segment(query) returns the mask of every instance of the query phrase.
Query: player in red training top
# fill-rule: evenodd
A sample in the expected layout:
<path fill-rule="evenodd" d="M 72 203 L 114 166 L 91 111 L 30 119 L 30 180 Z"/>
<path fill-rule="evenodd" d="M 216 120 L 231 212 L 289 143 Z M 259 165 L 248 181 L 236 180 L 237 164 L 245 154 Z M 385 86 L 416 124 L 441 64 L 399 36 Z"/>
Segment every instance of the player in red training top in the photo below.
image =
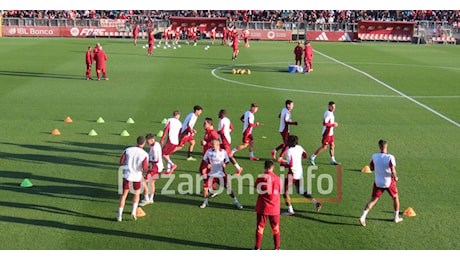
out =
<path fill-rule="evenodd" d="M 249 35 L 250 33 L 248 29 L 246 28 L 247 29 L 243 30 L 244 46 L 246 47 L 250 47 L 249 42 Z"/>
<path fill-rule="evenodd" d="M 92 58 L 91 53 L 92 48 L 93 47 L 89 46 L 86 53 L 86 80 L 92 80 L 91 75 Z"/>
<path fill-rule="evenodd" d="M 280 120 L 280 124 L 279 131 L 281 135 L 283 142 L 277 147 L 273 150 L 271 152 L 273 159 L 276 159 L 276 154 L 278 149 L 282 151 L 279 158 L 278 157 L 278 162 L 283 162 L 282 158 L 287 148 L 286 142 L 288 137 L 290 133 L 290 125 L 298 125 L 298 122 L 293 122 L 291 119 L 291 111 L 294 107 L 294 104 L 292 100 L 286 100 L 285 102 L 285 106 L 282 110 L 279 115 Z"/>
<path fill-rule="evenodd" d="M 187 42 L 187 44 L 188 46 L 193 39 L 194 42 L 194 46 L 197 46 L 197 26 L 192 26 L 194 27 L 189 28 L 189 38 Z"/>
<path fill-rule="evenodd" d="M 180 47 L 179 42 L 182 29 L 180 26 L 177 26 L 175 29 L 175 37 L 173 43 L 173 45 L 178 45 L 176 46 Z"/>
<path fill-rule="evenodd" d="M 203 156 L 205 155 L 207 150 L 211 148 L 211 142 L 213 139 L 217 139 L 220 137 L 219 136 L 218 132 L 214 129 L 213 124 L 213 120 L 210 118 L 205 118 L 204 122 L 203 123 L 203 127 L 205 131 L 204 137 L 202 141 L 200 143 L 203 147 Z M 207 168 L 207 163 L 203 160 L 202 160 L 200 165 L 199 172 L 202 174 Z"/>
<path fill-rule="evenodd" d="M 306 73 L 309 72 L 313 71 L 312 62 L 313 56 L 313 52 L 312 47 L 310 43 L 311 42 L 306 42 L 305 47 L 305 51 L 304 49 L 305 54 L 304 58 L 305 70 Z"/>
<path fill-rule="evenodd" d="M 295 47 L 294 51 L 295 57 L 295 64 L 300 66 L 302 63 L 302 61 L 303 49 L 300 43 L 297 43 L 299 44 Z"/>
<path fill-rule="evenodd" d="M 254 249 L 259 250 L 261 246 L 265 224 L 269 219 L 272 230 L 275 250 L 280 249 L 280 203 L 281 183 L 281 179 L 273 172 L 274 168 L 274 163 L 270 160 L 266 160 L 264 167 L 264 173 L 257 178 L 255 183 L 255 187 L 259 195 L 258 196 L 255 208 L 257 215 L 257 224 Z"/>
<path fill-rule="evenodd" d="M 120 222 L 122 221 L 122 215 L 126 200 L 130 190 L 130 188 L 134 188 L 133 206 L 131 214 L 133 219 L 136 220 L 137 216 L 136 211 L 137 211 L 140 195 L 141 183 L 143 179 L 143 171 L 146 171 L 148 168 L 148 160 L 149 156 L 143 148 L 146 142 L 146 138 L 140 135 L 137 139 L 137 146 L 130 147 L 125 149 L 120 159 L 120 165 L 122 165 L 124 170 L 123 179 L 123 192 L 120 197 L 120 201 L 118 210 L 117 221 Z"/>
<path fill-rule="evenodd" d="M 238 44 L 239 44 L 238 39 L 238 35 L 236 32 L 233 37 L 232 44 L 233 51 L 232 58 L 233 61 L 238 59 L 237 58 L 237 57 L 239 53 Z"/>
<path fill-rule="evenodd" d="M 245 112 L 241 118 L 240 118 L 243 123 L 244 123 L 243 130 L 243 144 L 240 145 L 232 149 L 232 155 L 236 152 L 249 146 L 250 161 L 251 160 L 259 160 L 259 158 L 255 157 L 254 154 L 253 150 L 254 142 L 253 138 L 252 131 L 253 128 L 264 124 L 258 123 L 260 122 L 254 123 L 255 118 L 254 115 L 258 110 L 258 106 L 255 102 L 251 104 L 251 109 Z"/>
<path fill-rule="evenodd" d="M 215 45 L 214 44 L 216 37 L 216 32 L 217 28 L 215 27 L 211 29 L 211 40 L 210 38 L 211 45 Z"/>
<path fill-rule="evenodd" d="M 101 75 L 101 71 L 106 81 L 110 79 L 107 77 L 106 68 L 106 64 L 107 56 L 103 50 L 99 43 L 98 44 L 98 50 L 99 51 L 95 52 L 94 58 L 96 65 L 96 69 L 97 79 L 100 80 Z"/>
<path fill-rule="evenodd" d="M 226 45 L 227 42 L 228 32 L 227 28 L 224 26 L 223 30 L 222 45 Z"/>
<path fill-rule="evenodd" d="M 148 37 L 148 56 L 151 56 L 152 54 L 154 43 L 154 33 L 153 35 L 154 31 L 152 29 L 150 32 L 149 30 Z"/>
<path fill-rule="evenodd" d="M 136 24 L 133 30 L 134 46 L 137 46 L 137 41 L 139 32 L 139 28 L 140 28 L 139 24 Z"/>

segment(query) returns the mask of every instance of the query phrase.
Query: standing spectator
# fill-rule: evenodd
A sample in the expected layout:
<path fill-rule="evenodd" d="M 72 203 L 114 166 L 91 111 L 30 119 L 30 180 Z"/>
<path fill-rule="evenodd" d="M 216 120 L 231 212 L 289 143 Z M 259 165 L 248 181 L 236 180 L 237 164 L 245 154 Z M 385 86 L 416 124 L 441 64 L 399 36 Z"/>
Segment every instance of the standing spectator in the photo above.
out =
<path fill-rule="evenodd" d="M 167 163 L 166 171 L 165 174 L 172 174 L 177 167 L 177 165 L 170 159 L 170 155 L 176 151 L 176 148 L 179 144 L 179 135 L 182 124 L 179 120 L 180 116 L 180 112 L 176 109 L 173 113 L 173 117 L 169 118 L 166 123 L 160 143 L 163 144 L 166 135 L 168 135 L 168 138 L 162 149 L 163 157 Z"/>
<path fill-rule="evenodd" d="M 200 206 L 200 208 L 204 208 L 208 206 L 208 202 L 209 188 L 212 184 L 217 183 L 225 188 L 230 196 L 233 200 L 235 205 L 238 209 L 242 209 L 243 207 L 239 202 L 232 189 L 231 188 L 227 178 L 227 174 L 225 172 L 225 168 L 229 161 L 228 155 L 226 151 L 220 148 L 220 142 L 218 138 L 211 140 L 211 149 L 208 149 L 204 156 L 203 160 L 206 162 L 208 171 L 206 169 L 202 171 L 204 181 L 203 192 L 204 201 Z"/>
<path fill-rule="evenodd" d="M 290 134 L 290 125 L 298 125 L 298 122 L 293 122 L 291 118 L 291 111 L 294 107 L 294 104 L 292 100 L 286 100 L 285 102 L 285 106 L 281 111 L 278 117 L 280 118 L 280 124 L 279 131 L 281 135 L 282 139 L 282 143 L 277 147 L 273 150 L 271 152 L 273 159 L 276 159 L 276 154 L 278 149 L 282 151 L 278 160 L 278 162 L 283 162 L 282 158 L 287 148 L 286 141 L 287 143 L 287 139 Z"/>
<path fill-rule="evenodd" d="M 255 157 L 254 154 L 253 149 L 254 143 L 252 131 L 253 128 L 258 126 L 263 125 L 258 122 L 254 123 L 255 118 L 254 115 L 258 110 L 258 106 L 256 103 L 252 103 L 251 106 L 250 110 L 248 110 L 243 114 L 241 118 L 240 118 L 244 125 L 243 128 L 243 136 L 242 141 L 243 143 L 232 149 L 232 155 L 236 152 L 249 146 L 249 150 L 250 160 L 259 160 L 259 158 Z"/>
<path fill-rule="evenodd" d="M 289 135 L 287 142 L 288 148 L 286 152 L 286 158 L 287 162 L 282 164 L 283 166 L 288 167 L 288 173 L 285 179 L 284 184 L 284 192 L 283 196 L 286 204 L 288 208 L 286 215 L 294 215 L 295 213 L 291 204 L 289 192 L 289 188 L 294 184 L 297 192 L 306 198 L 310 199 L 315 205 L 318 212 L 322 209 L 322 204 L 316 200 L 313 196 L 303 189 L 300 185 L 303 178 L 303 174 L 302 161 L 303 158 L 308 158 L 307 154 L 302 146 L 298 145 L 298 137 L 294 135 Z"/>
<path fill-rule="evenodd" d="M 258 196 L 255 208 L 257 215 L 257 223 L 254 249 L 259 250 L 261 246 L 265 224 L 269 219 L 272 230 L 275 250 L 280 250 L 280 201 L 281 183 L 281 179 L 273 172 L 274 168 L 274 163 L 270 160 L 266 160 L 264 167 L 264 174 L 258 177 L 255 183 L 255 187 L 259 195 Z"/>
<path fill-rule="evenodd" d="M 311 71 L 313 71 L 312 65 L 313 53 L 312 47 L 309 41 L 307 41 L 305 45 L 305 48 L 304 53 L 305 51 L 304 59 L 305 69 L 305 73 L 307 73 Z"/>
<path fill-rule="evenodd" d="M 393 200 L 394 218 L 394 222 L 398 223 L 404 220 L 399 217 L 399 210 L 400 206 L 397 185 L 396 187 L 396 183 L 398 179 L 395 167 L 396 167 L 396 162 L 395 157 L 387 152 L 388 143 L 384 140 L 379 140 L 378 144 L 381 152 L 373 154 L 370 164 L 370 168 L 373 172 L 375 169 L 375 174 L 372 195 L 371 199 L 366 205 L 360 218 L 359 221 L 362 226 L 366 226 L 366 217 L 368 213 L 377 202 L 380 197 L 384 191 L 388 191 L 391 196 Z"/>
<path fill-rule="evenodd" d="M 149 162 L 151 163 L 151 167 L 148 171 L 145 177 L 144 182 L 144 198 L 139 204 L 139 206 L 143 206 L 149 204 L 154 204 L 155 183 L 163 169 L 164 168 L 162 158 L 162 150 L 161 145 L 157 142 L 155 142 L 155 136 L 150 133 L 146 135 L 146 142 L 150 145 L 149 156 Z M 151 181 L 150 186 L 150 193 L 149 190 L 148 183 L 149 179 Z"/>
<path fill-rule="evenodd" d="M 89 46 L 86 53 L 86 80 L 92 80 L 91 75 L 91 71 L 92 61 L 91 52 L 92 48 L 93 47 Z"/>
<path fill-rule="evenodd" d="M 101 73 L 101 71 L 104 77 L 106 81 L 110 79 L 107 77 L 106 68 L 106 64 L 107 56 L 103 50 L 101 45 L 98 42 L 98 51 L 95 52 L 94 61 L 95 59 L 96 65 L 96 72 L 98 80 L 100 80 Z"/>
<path fill-rule="evenodd" d="M 130 185 L 134 189 L 133 206 L 132 210 L 131 215 L 134 220 L 137 220 L 137 216 L 136 213 L 138 206 L 140 194 L 141 182 L 143 178 L 143 171 L 146 171 L 148 168 L 148 154 L 144 151 L 143 147 L 145 146 L 146 140 L 142 135 L 137 138 L 137 146 L 131 147 L 125 149 L 122 155 L 120 161 L 120 165 L 124 166 L 123 185 L 123 192 L 120 198 L 120 202 L 118 210 L 117 221 L 120 222 L 122 221 L 122 215 L 125 204 L 126 199 L 130 190 Z"/>
<path fill-rule="evenodd" d="M 295 64 L 301 66 L 302 62 L 301 62 L 303 51 L 303 49 L 300 42 L 299 42 L 297 46 L 294 48 L 295 60 Z"/>
<path fill-rule="evenodd" d="M 330 164 L 335 165 L 340 164 L 335 160 L 334 151 L 335 147 L 334 140 L 334 128 L 338 126 L 338 124 L 335 120 L 334 112 L 335 110 L 335 103 L 331 100 L 328 105 L 328 109 L 325 112 L 323 116 L 322 140 L 322 144 L 309 159 L 312 165 L 315 165 L 315 159 L 320 152 L 324 151 L 329 145 L 330 151 L 329 149 L 330 155 Z"/>

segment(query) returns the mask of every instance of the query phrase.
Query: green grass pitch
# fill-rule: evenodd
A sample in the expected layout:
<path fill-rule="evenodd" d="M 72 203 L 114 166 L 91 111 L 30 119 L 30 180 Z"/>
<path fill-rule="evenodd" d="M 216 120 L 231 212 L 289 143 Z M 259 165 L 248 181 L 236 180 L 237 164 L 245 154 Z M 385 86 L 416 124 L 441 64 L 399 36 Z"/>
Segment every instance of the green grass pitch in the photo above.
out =
<path fill-rule="evenodd" d="M 18 38 L 0 38 L 0 112 L 0 249 L 82 249 L 243 250 L 253 248 L 256 218 L 254 210 L 257 195 L 251 194 L 248 182 L 234 189 L 245 210 L 237 210 L 228 196 L 222 195 L 210 200 L 209 208 L 201 209 L 200 181 L 189 187 L 184 185 L 185 175 L 197 178 L 199 162 L 185 161 L 185 148 L 170 157 L 179 165 L 168 194 L 164 192 L 168 179 L 158 180 L 155 204 L 143 207 L 147 215 L 134 222 L 129 217 L 132 195 L 128 197 L 123 223 L 115 222 L 118 205 L 118 162 L 123 149 L 134 144 L 136 136 L 163 130 L 162 119 L 170 117 L 173 110 L 181 110 L 181 122 L 197 103 L 205 108 L 196 125 L 196 141 L 203 137 L 202 121 L 211 116 L 217 126 L 217 113 L 222 108 L 226 109 L 234 127 L 232 147 L 240 143 L 242 126 L 239 118 L 252 102 L 260 104 L 255 119 L 265 125 L 254 129 L 255 153 L 261 160 L 270 158 L 269 151 L 282 142 L 278 130 L 278 115 L 286 99 L 294 99 L 295 106 L 291 116 L 300 124 L 291 128 L 309 155 L 320 145 L 322 116 L 330 99 L 336 102 L 336 120 L 340 125 L 335 129 L 336 157 L 342 164 L 341 203 L 323 203 L 323 209 L 318 214 L 311 203 L 295 203 L 296 216 L 281 216 L 281 249 L 288 250 L 460 249 L 457 215 L 460 207 L 457 199 L 459 182 L 460 104 L 460 50 L 458 46 L 440 46 L 387 43 L 314 43 L 314 71 L 308 74 L 288 73 L 288 65 L 294 62 L 294 44 L 286 42 L 251 41 L 251 48 L 240 47 L 238 61 L 231 61 L 232 48 L 217 44 L 205 50 L 206 41 L 200 41 L 196 47 L 182 43 L 181 48 L 155 49 L 151 58 L 142 47 L 143 39 L 134 47 L 131 40 L 116 39 Z M 389 153 L 396 155 L 401 212 L 410 206 L 417 212 L 417 217 L 408 217 L 400 224 L 393 223 L 392 202 L 388 194 L 384 195 L 369 214 L 366 227 L 360 227 L 358 219 L 371 194 L 373 175 L 359 172 L 378 150 L 377 141 L 382 138 L 389 140 Z M 85 81 L 85 49 L 99 41 L 108 55 L 107 70 L 110 81 Z M 262 173 L 263 162 L 250 161 L 247 149 L 235 153 L 244 174 L 255 176 Z M 326 173 L 333 177 L 333 191 L 326 198 L 334 198 L 338 186 L 336 168 L 328 164 L 329 156 L 326 150 L 317 157 L 318 173 Z M 261 249 L 272 249 L 271 230 L 267 224 Z M 251 69 L 251 75 L 232 75 L 233 69 Z M 18 185 L 27 177 L 33 184 L 33 188 L 23 188 Z M 196 143 L 194 156 L 200 158 L 201 146 Z M 58 137 L 50 134 L 56 127 L 62 133 Z M 119 136 L 123 129 L 130 133 L 129 137 Z M 95 122 L 100 116 L 106 121 L 102 125 Z M 233 174 L 236 170 L 230 163 L 228 173 Z M 126 124 L 127 118 L 134 118 L 135 124 Z M 319 190 L 314 186 L 313 195 L 320 197 Z M 87 136 L 93 128 L 98 136 Z M 68 115 L 74 123 L 63 122 Z M 178 194 L 188 189 L 190 194 Z M 287 210 L 282 200 L 281 210 Z"/>

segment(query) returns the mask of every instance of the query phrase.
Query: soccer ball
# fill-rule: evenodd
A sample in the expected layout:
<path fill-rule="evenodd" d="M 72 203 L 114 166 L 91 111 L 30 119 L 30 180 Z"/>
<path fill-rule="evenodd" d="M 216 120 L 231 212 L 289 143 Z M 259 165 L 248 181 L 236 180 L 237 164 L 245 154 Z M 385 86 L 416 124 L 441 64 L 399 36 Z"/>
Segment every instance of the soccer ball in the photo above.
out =
<path fill-rule="evenodd" d="M 147 47 L 145 45 L 141 47 L 144 49 Z"/>
<path fill-rule="evenodd" d="M 248 76 L 249 75 L 251 75 L 251 72 L 249 68 L 247 71 Z"/>
<path fill-rule="evenodd" d="M 181 45 L 178 45 L 178 48 L 181 48 Z"/>
<path fill-rule="evenodd" d="M 164 45 L 163 49 L 167 49 L 166 45 L 165 47 Z"/>
<path fill-rule="evenodd" d="M 175 45 L 173 48 L 174 49 L 176 49 Z"/>
<path fill-rule="evenodd" d="M 245 68 L 244 70 L 243 68 L 240 73 L 243 74 L 247 73 L 246 72 Z"/>
<path fill-rule="evenodd" d="M 236 74 L 237 71 L 234 69 L 232 69 L 232 74 Z"/>
<path fill-rule="evenodd" d="M 241 73 L 241 69 L 239 69 L 235 72 L 238 74 L 240 74 Z"/>

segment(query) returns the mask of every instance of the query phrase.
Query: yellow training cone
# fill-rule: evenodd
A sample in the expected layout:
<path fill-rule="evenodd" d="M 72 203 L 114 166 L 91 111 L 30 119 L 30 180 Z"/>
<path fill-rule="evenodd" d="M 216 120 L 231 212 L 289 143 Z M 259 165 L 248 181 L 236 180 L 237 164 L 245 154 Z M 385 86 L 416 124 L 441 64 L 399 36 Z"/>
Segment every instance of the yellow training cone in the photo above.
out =
<path fill-rule="evenodd" d="M 366 173 L 372 173 L 372 171 L 371 171 L 369 166 L 366 165 L 361 171 L 361 172 Z"/>
<path fill-rule="evenodd" d="M 416 216 L 416 214 L 414 210 L 410 207 L 408 207 L 403 213 L 403 215 L 412 217 L 415 216 Z"/>
<path fill-rule="evenodd" d="M 138 207 L 136 211 L 136 216 L 138 217 L 142 217 L 146 216 L 146 214 L 143 210 L 142 208 Z"/>

